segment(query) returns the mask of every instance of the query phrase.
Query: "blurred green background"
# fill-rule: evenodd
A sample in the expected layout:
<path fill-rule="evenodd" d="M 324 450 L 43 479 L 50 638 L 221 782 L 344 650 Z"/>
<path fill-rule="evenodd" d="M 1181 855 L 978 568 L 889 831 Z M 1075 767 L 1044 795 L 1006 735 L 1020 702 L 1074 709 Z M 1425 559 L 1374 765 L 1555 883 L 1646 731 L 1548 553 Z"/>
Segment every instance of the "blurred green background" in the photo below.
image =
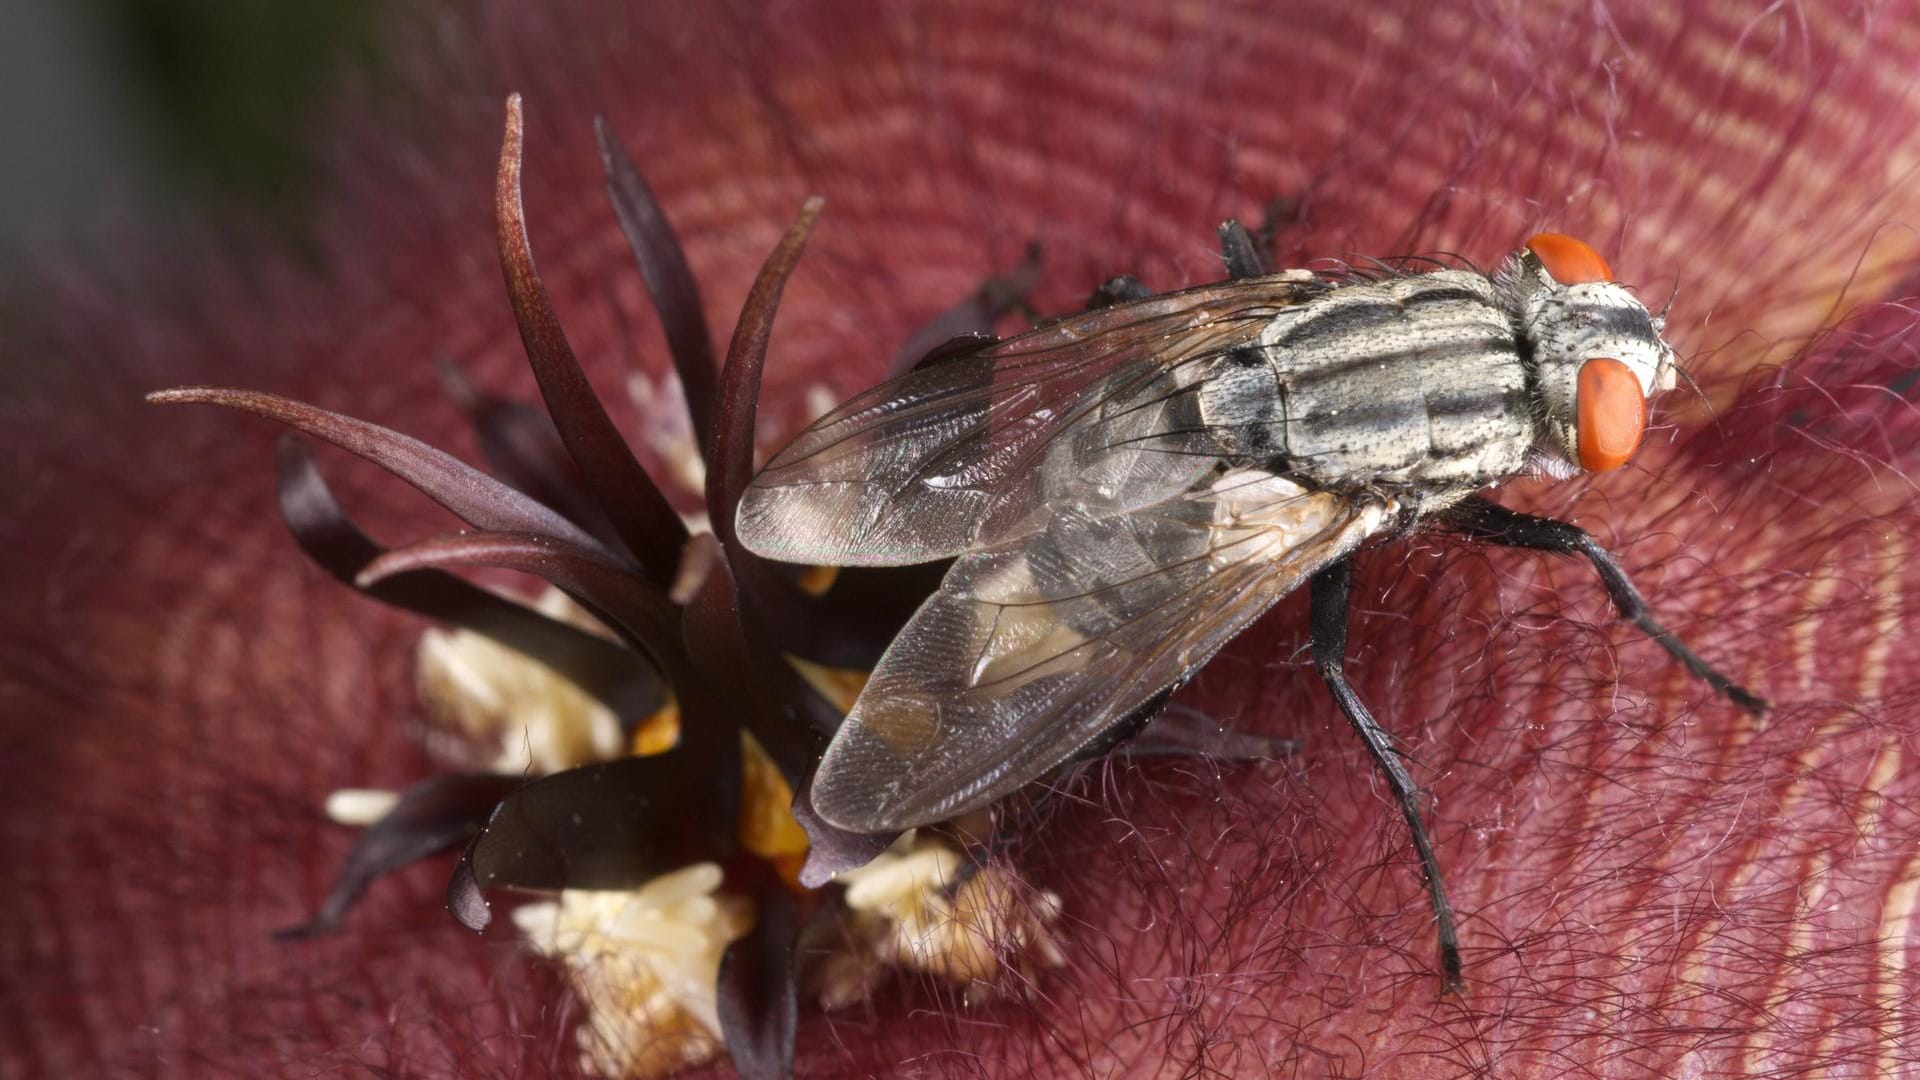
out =
<path fill-rule="evenodd" d="M 291 227 L 303 204 L 309 171 L 301 137 L 335 81 L 351 70 L 371 70 L 379 6 L 372 0 L 0 0 L 0 144 L 7 148 L 0 176 L 0 270 L 49 253 L 97 218 L 164 217 L 188 204 L 249 203 Z"/>

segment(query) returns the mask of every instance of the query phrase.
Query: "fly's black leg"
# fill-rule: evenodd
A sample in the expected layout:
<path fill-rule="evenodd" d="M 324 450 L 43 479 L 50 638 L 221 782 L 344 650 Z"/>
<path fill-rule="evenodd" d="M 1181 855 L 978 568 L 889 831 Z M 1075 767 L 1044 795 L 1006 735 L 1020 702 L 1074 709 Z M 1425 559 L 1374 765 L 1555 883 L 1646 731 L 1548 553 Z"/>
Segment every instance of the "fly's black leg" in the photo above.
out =
<path fill-rule="evenodd" d="M 1428 885 L 1435 920 L 1445 987 L 1450 990 L 1462 989 L 1462 969 L 1453 915 L 1437 862 L 1420 813 L 1418 791 L 1402 764 L 1390 734 L 1377 723 L 1349 684 L 1343 672 L 1351 585 L 1351 559 L 1342 559 L 1315 574 L 1310 584 L 1312 652 L 1316 668 L 1345 717 L 1363 740 L 1399 804 L 1405 818 Z"/>
<path fill-rule="evenodd" d="M 1110 279 L 1095 288 L 1084 307 L 1090 311 L 1148 298 L 1154 293 L 1132 275 L 1123 274 Z"/>
<path fill-rule="evenodd" d="M 970 296 L 917 328 L 894 356 L 889 373 L 898 375 L 963 351 L 968 340 L 992 343 L 994 327 L 1010 312 L 1017 312 L 1031 320 L 1037 315 L 1027 297 L 1040 283 L 1042 275 L 1040 247 L 1036 242 L 1028 245 L 1022 262 L 1008 273 L 986 279 Z"/>
<path fill-rule="evenodd" d="M 1641 629 L 1692 672 L 1734 703 L 1757 715 L 1769 708 L 1768 701 L 1738 685 L 1707 663 L 1653 618 L 1648 604 L 1608 552 L 1584 530 L 1567 522 L 1517 512 L 1474 496 L 1449 511 L 1446 520 L 1469 538 L 1504 546 L 1584 556 L 1592 563 L 1620 615 Z"/>
<path fill-rule="evenodd" d="M 1238 279 L 1262 276 L 1269 272 L 1266 262 L 1245 227 L 1237 220 L 1229 219 L 1218 227 L 1224 262 L 1230 279 Z"/>

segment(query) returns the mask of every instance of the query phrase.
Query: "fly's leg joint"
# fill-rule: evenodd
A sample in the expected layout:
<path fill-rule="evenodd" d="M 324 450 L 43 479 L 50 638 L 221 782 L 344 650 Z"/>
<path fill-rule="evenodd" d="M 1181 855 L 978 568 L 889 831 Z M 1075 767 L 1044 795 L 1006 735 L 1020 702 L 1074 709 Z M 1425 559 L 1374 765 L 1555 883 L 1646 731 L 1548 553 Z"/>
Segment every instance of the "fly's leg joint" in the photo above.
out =
<path fill-rule="evenodd" d="M 1351 559 L 1343 558 L 1313 575 L 1310 586 L 1310 612 L 1312 647 L 1315 666 L 1344 716 L 1366 745 L 1373 760 L 1390 787 L 1406 821 L 1428 886 L 1446 989 L 1459 990 L 1463 986 L 1461 961 L 1452 909 L 1420 810 L 1421 791 L 1406 771 L 1392 736 L 1376 721 L 1345 678 L 1344 665 L 1351 586 Z"/>

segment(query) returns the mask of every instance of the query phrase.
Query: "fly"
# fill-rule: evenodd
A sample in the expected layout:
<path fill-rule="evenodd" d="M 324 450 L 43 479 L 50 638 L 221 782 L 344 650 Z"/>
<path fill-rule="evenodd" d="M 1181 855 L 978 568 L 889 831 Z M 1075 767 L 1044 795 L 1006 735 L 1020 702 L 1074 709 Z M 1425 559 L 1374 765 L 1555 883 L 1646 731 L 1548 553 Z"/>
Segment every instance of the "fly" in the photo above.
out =
<path fill-rule="evenodd" d="M 956 559 L 940 586 L 894 640 L 820 762 L 811 790 L 814 810 L 833 826 L 872 834 L 928 824 L 983 807 L 1061 766 L 1167 695 L 1274 603 L 1306 584 L 1315 668 L 1389 784 L 1408 824 L 1430 892 L 1446 984 L 1459 986 L 1461 968 L 1452 914 L 1411 781 L 1388 735 L 1343 676 L 1352 554 L 1364 544 L 1424 528 L 1448 528 L 1478 541 L 1586 557 L 1619 611 L 1719 693 L 1758 713 L 1767 703 L 1719 673 L 1658 624 L 1615 560 L 1577 525 L 1508 510 L 1478 494 L 1518 475 L 1609 471 L 1626 463 L 1642 440 L 1649 398 L 1674 386 L 1678 370 L 1663 327 L 1586 243 L 1558 234 L 1536 234 L 1491 277 L 1464 268 L 1341 278 L 1264 271 L 1243 229 L 1231 222 L 1221 228 L 1230 281 L 1149 297 L 1124 278 L 1101 288 L 1092 310 L 922 367 L 855 397 L 811 426 L 768 463 L 741 500 L 736 530 L 751 551 L 794 563 L 884 566 Z"/>

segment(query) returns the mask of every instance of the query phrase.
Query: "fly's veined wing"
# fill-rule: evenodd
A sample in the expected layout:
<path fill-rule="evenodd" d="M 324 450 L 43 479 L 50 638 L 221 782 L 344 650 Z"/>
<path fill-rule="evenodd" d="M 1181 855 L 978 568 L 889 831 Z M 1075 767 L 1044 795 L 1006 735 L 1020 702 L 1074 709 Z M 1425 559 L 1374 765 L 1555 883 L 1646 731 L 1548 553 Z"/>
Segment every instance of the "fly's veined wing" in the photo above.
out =
<path fill-rule="evenodd" d="M 1020 546 L 964 556 L 890 647 L 822 760 L 811 791 L 817 812 L 843 829 L 875 832 L 934 822 L 987 804 L 1058 766 L 1155 693 L 1180 681 L 1305 578 L 1358 545 L 1390 519 L 1394 506 L 1310 491 L 1266 472 L 1244 469 L 1227 472 L 1211 484 L 1136 513 L 1097 518 L 1069 508 Z"/>
<path fill-rule="evenodd" d="M 1042 529 L 1053 508 L 1074 505 L 1095 518 L 1157 503 L 1190 487 L 1206 473 L 1221 450 L 1201 423 L 1194 393 L 1214 357 L 1257 338 L 1260 330 L 1303 299 L 1309 286 L 1296 274 L 1218 284 L 1084 313 L 964 356 L 938 362 L 861 394 L 816 422 L 770 461 L 745 492 L 736 516 L 737 533 L 751 551 L 777 560 L 838 565 L 901 565 L 935 560 L 1006 544 Z"/>

